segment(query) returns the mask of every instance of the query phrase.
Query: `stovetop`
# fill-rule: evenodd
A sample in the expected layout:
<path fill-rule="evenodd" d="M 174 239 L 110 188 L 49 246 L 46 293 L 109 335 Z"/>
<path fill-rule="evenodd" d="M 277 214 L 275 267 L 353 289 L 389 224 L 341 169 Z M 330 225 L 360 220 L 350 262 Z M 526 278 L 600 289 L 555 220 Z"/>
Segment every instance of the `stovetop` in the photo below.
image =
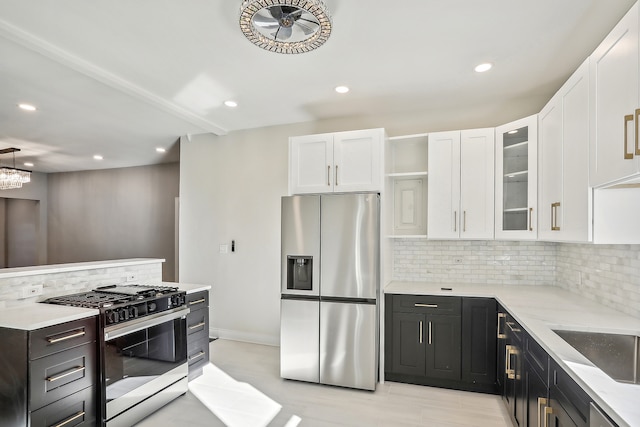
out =
<path fill-rule="evenodd" d="M 105 326 L 124 322 L 159 312 L 177 308 L 186 304 L 185 291 L 180 291 L 177 287 L 133 284 L 124 284 L 101 287 L 91 291 L 49 298 L 44 303 L 99 309 L 101 313 L 102 323 Z"/>
<path fill-rule="evenodd" d="M 114 305 L 146 299 L 171 293 L 178 292 L 178 287 L 133 284 L 125 285 L 113 285 L 97 288 L 92 291 L 49 298 L 43 302 L 48 303 L 89 308 L 106 308 Z"/>

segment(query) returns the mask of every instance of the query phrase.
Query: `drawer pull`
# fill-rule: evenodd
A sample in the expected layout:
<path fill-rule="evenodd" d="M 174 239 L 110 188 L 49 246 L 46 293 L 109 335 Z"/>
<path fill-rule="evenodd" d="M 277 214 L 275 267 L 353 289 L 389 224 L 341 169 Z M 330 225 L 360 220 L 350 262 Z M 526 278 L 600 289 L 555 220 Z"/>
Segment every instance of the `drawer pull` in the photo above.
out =
<path fill-rule="evenodd" d="M 49 382 L 53 382 L 61 379 L 73 374 L 84 371 L 85 367 L 84 366 L 80 366 L 72 369 L 64 373 L 52 377 L 48 377 L 45 379 Z"/>
<path fill-rule="evenodd" d="M 436 304 L 430 304 L 416 303 L 415 302 L 414 307 L 419 307 L 434 308 L 438 308 L 438 305 Z"/>
<path fill-rule="evenodd" d="M 193 356 L 189 357 L 189 362 L 190 362 L 199 358 L 203 357 L 205 354 L 205 352 L 204 351 L 200 351 L 199 353 Z"/>
<path fill-rule="evenodd" d="M 204 322 L 202 322 L 195 325 L 189 326 L 189 330 L 192 330 L 197 329 L 201 327 L 205 326 L 206 323 Z"/>
<path fill-rule="evenodd" d="M 87 333 L 83 330 L 79 330 L 75 332 L 75 333 L 57 338 L 53 338 L 49 337 L 46 338 L 47 342 L 52 343 L 50 344 L 61 342 L 70 339 L 82 336 L 83 336 Z"/>
<path fill-rule="evenodd" d="M 72 422 L 85 415 L 85 413 L 86 412 L 82 411 L 69 418 L 61 423 L 55 425 L 54 427 L 62 427 Z"/>
<path fill-rule="evenodd" d="M 497 315 L 497 338 L 500 339 L 506 339 L 507 336 L 501 330 L 501 324 L 500 319 L 505 318 L 506 318 L 506 313 L 499 312 Z"/>
<path fill-rule="evenodd" d="M 203 303 L 207 300 L 204 298 L 201 299 L 193 301 L 190 302 L 189 305 L 193 305 Z"/>
<path fill-rule="evenodd" d="M 546 398 L 538 397 L 537 401 L 538 407 L 538 414 L 537 418 L 538 420 L 537 427 L 543 427 L 542 422 L 544 416 L 543 413 L 542 409 L 544 406 L 545 410 L 547 406 L 546 406 L 548 402 Z M 545 419 L 545 425 L 547 425 L 547 421 Z"/>

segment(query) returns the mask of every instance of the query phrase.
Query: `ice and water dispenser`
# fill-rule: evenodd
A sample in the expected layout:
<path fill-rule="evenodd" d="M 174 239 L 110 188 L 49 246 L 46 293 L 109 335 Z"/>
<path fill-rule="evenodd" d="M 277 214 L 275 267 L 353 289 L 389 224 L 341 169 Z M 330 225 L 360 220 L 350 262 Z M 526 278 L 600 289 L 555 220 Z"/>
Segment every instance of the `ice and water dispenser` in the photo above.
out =
<path fill-rule="evenodd" d="M 287 289 L 300 290 L 312 290 L 313 260 L 312 256 L 289 256 L 287 258 Z"/>

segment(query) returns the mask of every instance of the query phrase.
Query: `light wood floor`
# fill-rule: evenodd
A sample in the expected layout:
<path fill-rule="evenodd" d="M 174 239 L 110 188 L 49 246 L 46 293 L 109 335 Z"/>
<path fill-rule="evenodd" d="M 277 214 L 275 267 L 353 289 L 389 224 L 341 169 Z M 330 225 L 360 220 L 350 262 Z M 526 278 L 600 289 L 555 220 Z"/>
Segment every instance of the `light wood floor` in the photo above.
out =
<path fill-rule="evenodd" d="M 273 427 L 342 426 L 395 426 L 399 427 L 418 426 L 451 427 L 512 427 L 500 397 L 495 396 L 389 382 L 378 386 L 375 392 L 361 391 L 286 380 L 279 378 L 279 348 L 224 340 L 211 342 L 211 366 L 205 375 L 190 383 L 191 391 L 139 423 L 138 427 L 187 426 Z M 217 416 L 209 410 L 207 405 L 216 411 Z"/>

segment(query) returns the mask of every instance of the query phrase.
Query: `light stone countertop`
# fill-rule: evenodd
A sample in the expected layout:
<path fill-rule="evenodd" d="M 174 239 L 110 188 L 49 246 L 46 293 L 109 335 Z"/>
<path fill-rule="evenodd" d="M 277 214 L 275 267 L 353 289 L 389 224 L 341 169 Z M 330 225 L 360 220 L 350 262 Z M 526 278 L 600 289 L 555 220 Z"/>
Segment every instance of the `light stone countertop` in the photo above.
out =
<path fill-rule="evenodd" d="M 7 308 L 0 310 L 0 327 L 30 331 L 62 323 L 94 316 L 98 315 L 99 311 L 95 309 L 84 308 L 42 303 L 33 303 Z"/>
<path fill-rule="evenodd" d="M 197 292 L 211 289 L 211 285 L 197 284 L 191 284 L 176 282 L 162 282 L 162 286 L 177 286 L 179 289 L 184 291 L 188 294 L 196 293 Z"/>
<path fill-rule="evenodd" d="M 37 275 L 96 269 L 149 264 L 160 263 L 165 262 L 165 259 L 146 258 L 133 258 L 129 259 L 110 260 L 102 261 L 82 262 L 63 264 L 58 264 L 31 266 L 25 267 L 4 268 L 0 270 L 0 279 Z"/>
<path fill-rule="evenodd" d="M 383 289 L 386 294 L 442 295 L 476 297 L 494 297 L 549 354 L 620 427 L 640 426 L 640 385 L 619 383 L 612 379 L 551 330 L 556 329 L 617 333 L 640 335 L 640 319 L 624 314 L 581 296 L 554 286 L 473 285 L 465 284 L 431 284 L 415 282 L 391 282 Z M 441 287 L 452 288 L 450 292 Z"/>

